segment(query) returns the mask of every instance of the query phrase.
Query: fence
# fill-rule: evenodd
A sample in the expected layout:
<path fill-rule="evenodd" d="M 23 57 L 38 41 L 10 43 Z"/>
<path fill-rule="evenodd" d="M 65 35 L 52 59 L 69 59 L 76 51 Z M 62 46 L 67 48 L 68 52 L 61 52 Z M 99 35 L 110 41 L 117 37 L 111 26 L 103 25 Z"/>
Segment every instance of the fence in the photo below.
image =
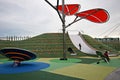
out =
<path fill-rule="evenodd" d="M 98 41 L 105 42 L 120 42 L 120 38 L 94 38 Z"/>
<path fill-rule="evenodd" d="M 0 40 L 5 40 L 14 41 L 18 41 L 28 39 L 32 37 L 28 36 L 7 36 L 5 37 L 0 37 Z"/>

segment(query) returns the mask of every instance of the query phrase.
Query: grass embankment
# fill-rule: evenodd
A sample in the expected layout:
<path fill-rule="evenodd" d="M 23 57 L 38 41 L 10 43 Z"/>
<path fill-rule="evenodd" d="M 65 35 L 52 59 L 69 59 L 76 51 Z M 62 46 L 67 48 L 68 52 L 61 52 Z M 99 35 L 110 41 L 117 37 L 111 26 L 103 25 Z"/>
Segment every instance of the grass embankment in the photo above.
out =
<path fill-rule="evenodd" d="M 48 33 L 40 35 L 24 40 L 20 41 L 9 41 L 5 40 L 7 41 L 0 40 L 0 49 L 7 47 L 14 47 L 26 49 L 36 53 L 38 57 L 62 57 L 63 49 L 63 45 L 62 41 L 63 37 L 61 33 Z M 113 50 L 111 49 L 107 46 L 99 42 L 98 42 L 92 38 L 88 36 L 84 35 L 83 36 L 88 43 L 92 46 L 97 49 L 103 50 L 108 49 Z M 69 47 L 71 47 L 77 54 L 78 52 L 78 56 L 83 56 L 86 54 L 84 54 L 75 48 L 71 41 L 70 40 L 67 34 L 66 35 L 66 49 Z M 71 57 L 69 53 L 70 52 L 67 52 L 67 49 L 66 51 L 67 56 L 70 57 Z"/>
<path fill-rule="evenodd" d="M 90 46 L 91 45 L 93 48 L 97 48 L 96 49 L 101 51 L 104 52 L 106 50 L 110 51 L 112 53 L 117 53 L 119 52 L 115 49 L 113 48 L 115 47 L 109 46 L 110 44 L 109 42 L 109 45 L 107 45 L 101 42 L 99 42 L 91 37 L 87 35 L 83 35 L 84 38 L 86 42 L 87 40 L 87 44 L 88 42 Z M 117 47 L 119 47 L 118 45 Z"/>

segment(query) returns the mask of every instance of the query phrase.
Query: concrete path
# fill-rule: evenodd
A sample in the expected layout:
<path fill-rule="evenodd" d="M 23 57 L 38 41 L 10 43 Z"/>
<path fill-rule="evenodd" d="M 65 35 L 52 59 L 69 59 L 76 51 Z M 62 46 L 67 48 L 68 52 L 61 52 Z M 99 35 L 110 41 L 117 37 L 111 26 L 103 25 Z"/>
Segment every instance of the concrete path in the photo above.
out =
<path fill-rule="evenodd" d="M 115 70 L 106 77 L 105 80 L 120 80 L 120 68 Z"/>

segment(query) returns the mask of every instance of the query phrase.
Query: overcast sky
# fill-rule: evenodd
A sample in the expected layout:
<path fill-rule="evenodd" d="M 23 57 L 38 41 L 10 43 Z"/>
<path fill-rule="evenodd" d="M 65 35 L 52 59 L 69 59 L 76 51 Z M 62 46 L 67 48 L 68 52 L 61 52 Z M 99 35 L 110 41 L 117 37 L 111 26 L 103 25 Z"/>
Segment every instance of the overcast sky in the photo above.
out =
<path fill-rule="evenodd" d="M 0 0 L 0 36 L 25 36 L 23 35 L 30 36 L 34 36 L 45 33 L 57 32 L 61 32 L 62 26 L 62 24 L 55 10 L 51 7 L 43 0 Z M 102 8 L 108 11 L 110 16 L 110 18 L 108 22 L 100 24 L 94 23 L 87 20 L 82 20 L 78 22 L 67 28 L 67 30 L 78 31 L 80 31 L 93 37 L 99 37 L 110 36 L 120 37 L 120 27 L 117 27 L 115 26 L 117 26 L 120 25 L 120 0 L 65 0 L 65 3 L 68 4 L 80 4 L 81 8 L 80 8 L 79 12 L 91 9 L 98 8 Z M 73 20 L 74 16 L 70 16 L 66 17 L 66 24 L 71 22 Z M 49 1 L 54 5 L 56 6 L 56 1 L 58 0 L 47 0 Z M 113 32 L 111 31 L 115 29 L 116 28 L 114 27 L 118 28 Z M 59 0 L 61 1 L 63 0 Z M 111 35 L 108 35 L 109 34 Z"/>

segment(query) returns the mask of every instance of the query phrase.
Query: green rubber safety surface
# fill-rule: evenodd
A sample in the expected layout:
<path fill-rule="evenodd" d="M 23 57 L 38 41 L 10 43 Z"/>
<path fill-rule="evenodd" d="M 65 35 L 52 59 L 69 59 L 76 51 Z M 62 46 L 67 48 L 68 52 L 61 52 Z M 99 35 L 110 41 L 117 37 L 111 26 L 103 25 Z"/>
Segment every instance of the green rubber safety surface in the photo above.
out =
<path fill-rule="evenodd" d="M 67 60 L 62 60 L 56 59 L 50 60 L 51 62 L 62 63 L 79 63 L 83 60 L 79 59 L 73 59 L 71 58 Z"/>
<path fill-rule="evenodd" d="M 95 63 L 94 64 L 101 66 L 106 66 L 119 68 L 120 67 L 119 62 L 120 64 L 120 58 L 116 58 L 118 59 L 111 59 L 109 63 L 107 63 L 104 61 L 103 60 L 99 61 L 99 64 Z"/>
<path fill-rule="evenodd" d="M 54 59 L 50 60 L 50 67 L 44 70 L 45 71 L 51 71 L 62 68 L 73 65 L 77 63 L 79 63 L 83 60 L 79 59 L 76 59 L 70 58 L 67 60 Z"/>
<path fill-rule="evenodd" d="M 0 63 L 4 63 L 9 62 L 12 60 L 4 59 L 0 59 Z"/>
<path fill-rule="evenodd" d="M 1 74 L 0 77 L 1 80 L 5 80 L 9 79 L 16 80 L 22 80 L 20 79 L 24 80 L 28 79 L 30 80 L 34 80 L 34 76 L 37 80 L 59 80 L 57 79 L 64 80 L 104 80 L 105 77 L 115 69 L 119 67 L 120 60 L 119 56 L 118 58 L 111 58 L 111 60 L 109 64 L 105 63 L 102 59 L 98 65 L 97 62 L 98 60 L 99 62 L 99 59 L 90 57 L 91 58 L 87 57 L 82 57 L 84 58 L 68 58 L 68 60 L 59 60 L 59 58 L 39 58 L 35 60 L 38 62 L 45 62 L 50 64 L 51 65 L 47 68 L 42 70 L 32 71 L 34 72 L 29 72 L 14 74 Z M 4 64 L 8 61 L 9 63 L 9 60 L 4 59 L 0 59 L 0 64 Z M 31 62 L 33 61 L 28 61 Z"/>

